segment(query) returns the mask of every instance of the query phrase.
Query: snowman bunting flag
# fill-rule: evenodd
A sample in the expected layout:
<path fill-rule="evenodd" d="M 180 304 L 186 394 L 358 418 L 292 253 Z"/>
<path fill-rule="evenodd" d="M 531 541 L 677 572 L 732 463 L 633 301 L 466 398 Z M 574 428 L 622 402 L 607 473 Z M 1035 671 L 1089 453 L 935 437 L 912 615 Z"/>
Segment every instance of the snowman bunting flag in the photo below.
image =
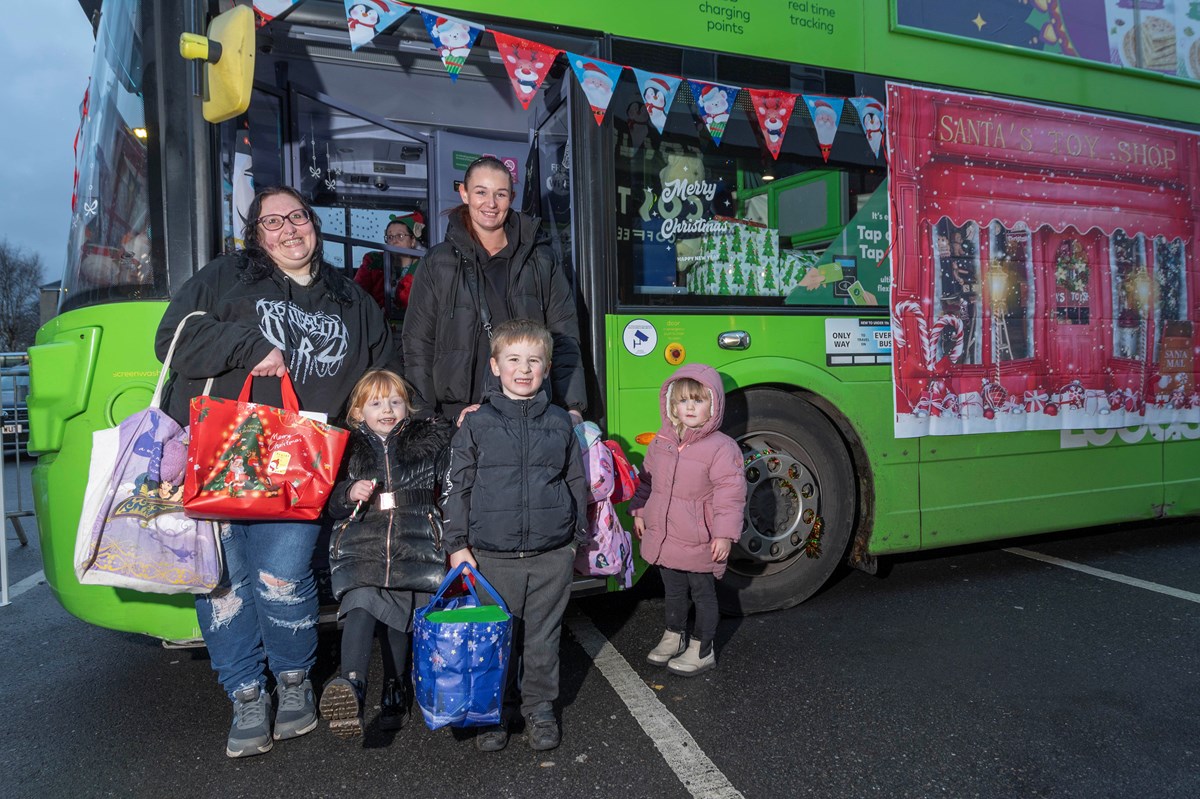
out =
<path fill-rule="evenodd" d="M 650 122 L 661 135 L 666 123 L 668 113 L 683 78 L 632 68 Z"/>
<path fill-rule="evenodd" d="M 815 128 L 818 141 L 823 158 L 827 163 L 844 106 L 844 98 L 838 98 L 826 96 L 815 96 L 803 95 L 803 100 L 807 106 Z"/>
<path fill-rule="evenodd" d="M 478 37 L 485 29 L 472 23 L 456 18 L 443 16 L 418 9 L 421 15 L 434 47 L 439 50 L 443 63 L 451 79 L 455 81 Z"/>
<path fill-rule="evenodd" d="M 293 6 L 302 1 L 300 0 L 253 0 L 253 6 L 257 19 L 257 26 L 262 27 L 287 11 Z"/>
<path fill-rule="evenodd" d="M 567 55 L 572 68 L 587 98 L 597 124 L 602 123 L 616 84 L 624 67 L 621 65 L 568 52 Z"/>
<path fill-rule="evenodd" d="M 767 147 L 774 159 L 778 158 L 784 136 L 798 96 L 790 93 L 773 90 L 747 89 Z"/>
<path fill-rule="evenodd" d="M 344 0 L 351 45 L 352 50 L 356 50 L 372 41 L 378 33 L 384 30 L 412 9 L 411 5 L 393 0 Z"/>
<path fill-rule="evenodd" d="M 688 82 L 700 116 L 715 144 L 719 146 L 739 89 L 740 88 L 694 80 Z"/>
<path fill-rule="evenodd" d="M 517 98 L 526 110 L 549 72 L 556 58 L 561 51 L 555 48 L 495 31 L 491 31 L 507 70 Z"/>
<path fill-rule="evenodd" d="M 878 157 L 884 134 L 884 111 L 881 103 L 872 97 L 856 97 L 848 99 L 857 112 L 867 142 L 876 158 Z"/>

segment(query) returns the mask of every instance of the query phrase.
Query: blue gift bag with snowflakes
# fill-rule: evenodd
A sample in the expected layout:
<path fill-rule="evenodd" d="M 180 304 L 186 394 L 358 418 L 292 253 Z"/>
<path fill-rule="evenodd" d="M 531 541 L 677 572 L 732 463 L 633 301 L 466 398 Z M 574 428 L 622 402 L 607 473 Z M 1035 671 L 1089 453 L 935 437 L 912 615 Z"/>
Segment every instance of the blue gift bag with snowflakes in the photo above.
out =
<path fill-rule="evenodd" d="M 506 674 L 510 661 L 512 637 L 512 617 L 501 597 L 476 568 L 465 577 L 466 563 L 449 572 L 430 602 L 416 613 L 413 628 L 413 660 L 412 675 L 415 697 L 429 728 L 435 730 L 444 726 L 483 726 L 500 724 Z M 465 586 L 466 594 L 448 597 L 447 592 L 459 585 Z M 483 588 L 493 601 L 486 604 L 480 600 L 477 588 Z"/>

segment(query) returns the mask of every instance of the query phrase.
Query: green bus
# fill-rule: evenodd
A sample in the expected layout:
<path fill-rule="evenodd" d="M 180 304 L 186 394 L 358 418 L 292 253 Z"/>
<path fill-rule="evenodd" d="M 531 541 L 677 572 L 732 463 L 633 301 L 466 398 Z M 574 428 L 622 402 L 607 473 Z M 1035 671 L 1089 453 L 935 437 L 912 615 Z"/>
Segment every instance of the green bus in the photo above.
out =
<path fill-rule="evenodd" d="M 873 571 L 880 556 L 1064 529 L 1200 512 L 1200 430 L 1184 397 L 1183 414 L 1160 420 L 1132 411 L 1053 428 L 977 426 L 973 435 L 923 435 L 949 394 L 936 364 L 962 370 L 955 412 L 967 419 L 971 394 L 1015 420 L 1025 389 L 1070 417 L 1129 385 L 1072 393 L 1070 380 L 1034 357 L 1061 340 L 1121 348 L 1120 363 L 1154 364 L 1171 342 L 1194 341 L 1197 309 L 1195 131 L 1200 122 L 1200 91 L 1187 73 L 1189 34 L 1178 33 L 1180 76 L 1151 63 L 1112 63 L 1106 30 L 1086 21 L 1104 0 L 1037 0 L 1007 20 L 986 20 L 1002 2 L 966 21 L 957 3 L 896 0 L 663 0 L 659 3 L 448 0 L 417 9 L 391 0 L 255 2 L 257 19 L 229 0 L 79 0 L 96 29 L 95 59 L 77 146 L 78 180 L 59 314 L 42 328 L 31 351 L 30 449 L 38 454 L 34 492 L 47 580 L 64 609 L 92 624 L 170 639 L 199 638 L 192 599 L 78 584 L 72 556 L 94 432 L 148 405 L 159 368 L 151 342 L 171 293 L 213 257 L 238 245 L 240 213 L 254 185 L 290 184 L 320 212 L 326 257 L 350 273 L 382 246 L 383 229 L 392 217 L 421 214 L 425 246 L 439 241 L 465 165 L 485 153 L 512 164 L 520 208 L 538 216 L 577 286 L 594 419 L 638 461 L 659 421 L 657 390 L 678 363 L 705 362 L 720 371 L 728 393 L 725 429 L 743 444 L 749 493 L 745 530 L 720 591 L 724 612 L 749 613 L 789 607 L 810 598 L 843 565 Z M 933 92 L 928 108 L 1017 100 L 1086 129 L 1090 120 L 1176 131 L 1181 144 L 1162 183 L 1177 194 L 1182 230 L 1086 231 L 1088 249 L 1070 249 L 1075 306 L 1048 307 L 1056 277 L 1041 277 L 1041 221 L 926 212 L 939 206 L 916 186 L 895 155 L 923 117 L 892 105 Z M 894 375 L 893 355 L 919 335 L 895 303 L 908 267 L 933 299 L 919 372 Z M 1174 300 L 1166 322 L 1127 324 L 1137 306 L 1112 300 L 1089 310 L 1081 297 L 1119 294 L 1147 269 Z M 957 112 L 929 127 L 965 137 L 993 128 Z M 1010 243 L 1032 267 L 990 284 Z M 1128 274 L 1103 260 L 1139 248 L 1148 267 Z M 579 590 L 616 590 L 617 579 L 579 578 Z M 985 168 L 996 155 L 977 151 L 955 168 Z M 892 217 L 916 201 L 926 210 L 902 227 Z M 1145 161 L 1167 152 L 1121 140 Z M 1178 278 L 1173 296 L 1164 288 L 1170 251 Z M 942 282 L 959 276 L 954 314 Z M 921 397 L 905 407 L 897 387 L 913 385 Z M 1004 145 L 1021 153 L 1020 127 Z"/>

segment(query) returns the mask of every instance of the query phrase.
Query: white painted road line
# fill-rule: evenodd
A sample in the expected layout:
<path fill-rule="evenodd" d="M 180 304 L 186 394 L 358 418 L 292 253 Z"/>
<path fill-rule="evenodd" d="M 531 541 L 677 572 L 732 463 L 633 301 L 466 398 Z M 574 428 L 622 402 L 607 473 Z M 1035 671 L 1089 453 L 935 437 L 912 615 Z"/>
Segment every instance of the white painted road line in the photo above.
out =
<path fill-rule="evenodd" d="M 10 587 L 10 601 L 23 593 L 45 581 L 44 571 L 40 570 L 35 573 L 23 579 Z"/>
<path fill-rule="evenodd" d="M 1070 569 L 1101 578 L 1106 579 L 1185 600 L 1200 603 L 1200 594 L 1195 593 L 1091 567 L 1020 548 L 1005 548 L 1006 552 Z"/>
<path fill-rule="evenodd" d="M 695 799 L 744 799 L 742 795 L 703 752 L 694 739 L 597 628 L 583 614 L 571 613 L 566 620 L 568 629 L 592 659 L 601 674 L 605 677 L 687 790 Z"/>

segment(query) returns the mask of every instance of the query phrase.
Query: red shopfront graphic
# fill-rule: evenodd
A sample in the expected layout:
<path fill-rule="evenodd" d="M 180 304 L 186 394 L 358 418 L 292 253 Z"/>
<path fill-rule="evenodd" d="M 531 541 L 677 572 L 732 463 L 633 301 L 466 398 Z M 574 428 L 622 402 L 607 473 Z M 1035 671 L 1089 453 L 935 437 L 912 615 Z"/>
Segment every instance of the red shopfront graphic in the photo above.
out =
<path fill-rule="evenodd" d="M 889 194 L 893 249 L 892 313 L 897 437 L 1046 429 L 1111 428 L 1147 423 L 1200 422 L 1200 383 L 1197 379 L 1200 270 L 1194 246 L 1200 238 L 1200 135 L 1188 131 L 1032 104 L 888 84 Z"/>

